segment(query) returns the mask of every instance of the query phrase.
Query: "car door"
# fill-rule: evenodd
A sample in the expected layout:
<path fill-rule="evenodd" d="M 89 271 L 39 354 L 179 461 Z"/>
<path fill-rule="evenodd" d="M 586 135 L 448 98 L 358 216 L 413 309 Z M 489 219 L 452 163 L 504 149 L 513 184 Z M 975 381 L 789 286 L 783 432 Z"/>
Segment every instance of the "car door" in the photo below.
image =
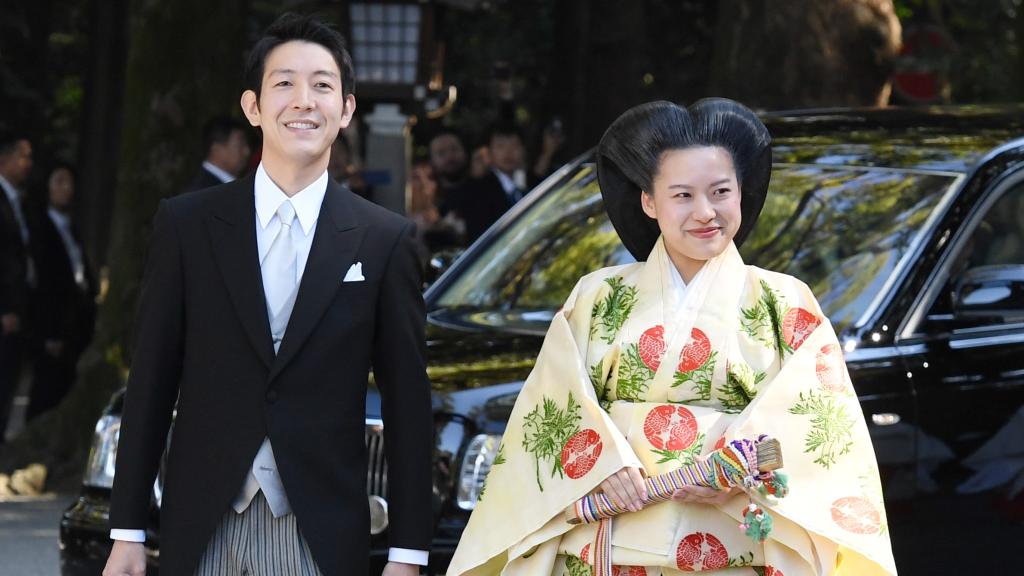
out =
<path fill-rule="evenodd" d="M 924 432 L 948 446 L 959 461 L 965 459 L 998 431 L 1024 404 L 1024 302 L 1020 291 L 1024 288 L 1024 170 L 1016 170 L 997 179 L 964 218 L 959 232 L 940 262 L 940 270 L 926 291 L 931 293 L 930 301 L 921 305 L 927 310 L 916 326 L 909 326 L 900 343 L 902 348 L 910 351 L 907 360 L 908 373 L 914 382 L 919 408 L 918 422 Z"/>

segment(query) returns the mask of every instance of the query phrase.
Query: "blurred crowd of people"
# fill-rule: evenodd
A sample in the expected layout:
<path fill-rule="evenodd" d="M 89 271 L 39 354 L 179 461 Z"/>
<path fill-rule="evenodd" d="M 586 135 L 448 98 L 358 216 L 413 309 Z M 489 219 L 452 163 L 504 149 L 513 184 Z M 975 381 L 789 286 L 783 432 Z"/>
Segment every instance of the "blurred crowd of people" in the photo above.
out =
<path fill-rule="evenodd" d="M 544 132 L 541 148 L 533 162 L 527 162 L 523 135 L 515 125 L 508 122 L 500 122 L 491 127 L 483 144 L 469 153 L 462 137 L 455 131 L 447 129 L 438 132 L 428 141 L 428 156 L 415 162 L 411 171 L 409 216 L 418 226 L 420 240 L 428 254 L 446 249 L 465 247 L 477 240 L 486 230 L 523 198 L 525 194 L 551 173 L 564 142 L 560 124 L 553 122 Z"/>
<path fill-rule="evenodd" d="M 15 395 L 24 374 L 31 378 L 25 422 L 58 405 L 74 384 L 78 360 L 93 336 L 98 285 L 74 217 L 76 170 L 70 163 L 57 162 L 45 167 L 45 194 L 25 193 L 34 168 L 32 144 L 24 134 L 2 130 L 0 137 L 0 316 L 0 444 L 4 439 Z M 532 163 L 527 161 L 523 135 L 514 124 L 502 121 L 492 126 L 480 146 L 469 148 L 460 133 L 446 128 L 434 133 L 426 144 L 427 155 L 414 161 L 409 172 L 407 216 L 416 222 L 424 265 L 434 253 L 467 247 L 551 172 L 564 141 L 560 125 L 555 121 L 545 130 L 538 155 Z M 203 160 L 183 192 L 224 184 L 254 170 L 260 161 L 250 145 L 250 128 L 236 118 L 220 117 L 207 121 L 202 132 Z M 330 176 L 361 196 L 373 200 L 373 187 L 367 184 L 346 136 L 341 134 L 333 146 L 328 171 Z"/>
<path fill-rule="evenodd" d="M 25 417 L 28 421 L 58 404 L 73 384 L 78 359 L 92 338 L 96 308 L 97 284 L 72 213 L 75 196 L 76 170 L 69 163 L 57 162 L 46 168 L 45 193 L 35 202 L 28 202 L 24 189 L 33 169 L 33 151 L 29 139 L 17 132 L 0 131 L 0 300 L 0 444 L 4 439 L 13 399 L 25 365 L 31 365 L 31 385 Z"/>

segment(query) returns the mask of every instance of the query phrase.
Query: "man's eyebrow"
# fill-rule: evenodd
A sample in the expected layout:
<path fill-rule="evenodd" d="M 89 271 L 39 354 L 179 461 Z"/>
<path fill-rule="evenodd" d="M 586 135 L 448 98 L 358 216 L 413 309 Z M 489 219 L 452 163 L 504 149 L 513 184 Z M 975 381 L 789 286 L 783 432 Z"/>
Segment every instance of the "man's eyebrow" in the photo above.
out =
<path fill-rule="evenodd" d="M 275 69 L 270 71 L 269 75 L 280 74 L 293 74 L 297 73 L 294 69 Z M 318 70 L 313 72 L 313 75 L 324 75 L 336 78 L 338 77 L 338 74 L 332 71 L 328 70 Z"/>

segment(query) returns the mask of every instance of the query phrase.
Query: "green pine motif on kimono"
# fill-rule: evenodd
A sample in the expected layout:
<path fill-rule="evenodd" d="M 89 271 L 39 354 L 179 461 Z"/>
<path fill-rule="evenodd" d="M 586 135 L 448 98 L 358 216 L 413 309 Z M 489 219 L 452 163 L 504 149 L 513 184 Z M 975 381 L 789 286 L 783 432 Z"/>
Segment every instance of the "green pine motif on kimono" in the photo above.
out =
<path fill-rule="evenodd" d="M 593 569 L 578 557 L 574 555 L 570 554 L 566 556 L 566 576 L 591 576 L 593 573 Z"/>
<path fill-rule="evenodd" d="M 591 312 L 590 338 L 600 337 L 606 344 L 612 344 L 637 303 L 637 287 L 625 285 L 621 276 L 612 276 L 604 281 L 610 286 L 610 290 L 606 297 L 596 302 Z"/>
<path fill-rule="evenodd" d="M 549 474 L 551 478 L 565 478 L 560 457 L 562 450 L 567 441 L 580 430 L 581 419 L 580 406 L 570 391 L 566 408 L 560 409 L 555 401 L 545 396 L 542 397 L 542 404 L 534 407 L 524 418 L 522 443 L 525 450 L 534 455 L 536 466 L 536 478 L 539 489 L 543 492 L 544 488 L 541 479 L 541 466 L 550 464 L 551 468 Z"/>
<path fill-rule="evenodd" d="M 643 360 L 640 355 L 638 344 L 628 344 L 621 355 L 616 384 L 616 395 L 618 400 L 634 402 L 640 402 L 644 400 L 648 388 L 654 377 L 654 372 Z"/>
<path fill-rule="evenodd" d="M 611 405 L 611 401 L 608 397 L 607 389 L 603 367 L 604 363 L 602 360 L 590 367 L 589 377 L 597 398 L 600 405 L 606 412 L 610 410 Z"/>
<path fill-rule="evenodd" d="M 726 381 L 716 389 L 724 412 L 735 413 L 741 412 L 757 394 L 757 387 L 767 376 L 766 372 L 755 371 L 749 366 L 743 363 L 729 363 L 727 366 Z"/>
<path fill-rule="evenodd" d="M 856 420 L 848 411 L 843 399 L 834 392 L 826 390 L 812 391 L 799 393 L 799 401 L 789 409 L 790 414 L 812 416 L 811 427 L 805 439 L 805 453 L 817 452 L 818 457 L 813 461 L 827 469 L 837 462 L 838 457 L 849 452 L 853 445 L 852 428 Z"/>
<path fill-rule="evenodd" d="M 761 294 L 756 304 L 751 308 L 742 309 L 741 325 L 749 337 L 777 351 L 780 357 L 793 352 L 792 348 L 787 344 L 783 336 L 782 322 L 788 308 L 783 300 L 764 279 L 760 280 Z"/>

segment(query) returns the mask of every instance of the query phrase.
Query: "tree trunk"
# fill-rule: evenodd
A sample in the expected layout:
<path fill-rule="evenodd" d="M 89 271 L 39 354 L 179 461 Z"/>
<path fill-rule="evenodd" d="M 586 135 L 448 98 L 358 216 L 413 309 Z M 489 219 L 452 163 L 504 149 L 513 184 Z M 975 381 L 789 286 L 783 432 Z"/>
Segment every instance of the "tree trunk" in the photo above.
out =
<path fill-rule="evenodd" d="M 113 207 L 118 165 L 116 154 L 111 153 L 119 149 L 125 81 L 126 54 L 129 40 L 128 33 L 129 0 L 91 0 L 89 4 L 90 15 L 88 68 L 85 79 L 84 100 L 80 124 L 76 195 L 77 215 L 89 260 L 97 270 L 106 263 L 110 226 L 109 215 Z"/>
<path fill-rule="evenodd" d="M 94 422 L 113 391 L 123 386 L 127 372 L 127 348 L 152 218 L 159 200 L 179 193 L 201 160 L 201 125 L 212 115 L 238 113 L 248 8 L 248 0 L 180 0 L 173 2 L 138 0 L 133 3 L 131 39 L 124 94 L 123 123 L 116 193 L 110 226 L 109 265 L 109 289 L 100 310 L 95 340 L 80 362 L 78 383 L 58 408 L 34 421 L 0 453 L 0 470 L 6 470 L 39 460 L 50 467 L 51 487 L 68 488 L 76 483 L 88 452 Z"/>
<path fill-rule="evenodd" d="M 719 5 L 718 29 L 712 83 L 715 94 L 736 99 L 752 107 L 776 109 L 835 106 L 869 106 L 886 105 L 889 93 L 889 79 L 900 42 L 901 29 L 891 0 L 836 0 L 829 2 L 814 0 L 789 0 L 785 2 L 766 0 L 722 0 Z"/>

